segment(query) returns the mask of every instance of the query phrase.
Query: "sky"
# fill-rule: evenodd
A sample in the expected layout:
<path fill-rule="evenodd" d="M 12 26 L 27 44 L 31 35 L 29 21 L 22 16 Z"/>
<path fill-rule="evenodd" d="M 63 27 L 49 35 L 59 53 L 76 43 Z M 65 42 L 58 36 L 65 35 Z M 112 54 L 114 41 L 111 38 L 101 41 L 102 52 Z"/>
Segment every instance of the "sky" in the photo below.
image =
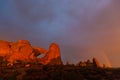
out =
<path fill-rule="evenodd" d="M 96 57 L 101 64 L 106 64 L 107 66 L 120 67 L 120 26 L 120 4 L 119 6 L 120 0 L 0 0 L 0 39 L 3 40 L 12 41 L 16 41 L 20 39 L 28 40 L 30 41 L 32 45 L 42 47 L 46 49 L 49 47 L 50 43 L 55 42 L 59 44 L 61 49 L 61 56 L 64 63 L 68 61 L 72 63 L 77 63 L 80 61 L 86 61 L 87 59 L 91 59 L 90 60 L 94 57 Z"/>

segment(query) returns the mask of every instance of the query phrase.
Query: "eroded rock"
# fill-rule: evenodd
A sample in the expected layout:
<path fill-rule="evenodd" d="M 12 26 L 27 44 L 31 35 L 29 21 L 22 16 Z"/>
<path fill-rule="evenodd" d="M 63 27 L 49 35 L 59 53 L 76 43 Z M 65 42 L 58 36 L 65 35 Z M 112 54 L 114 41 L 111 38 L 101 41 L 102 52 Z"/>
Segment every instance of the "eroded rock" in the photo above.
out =
<path fill-rule="evenodd" d="M 9 62 L 13 62 L 17 60 L 28 61 L 29 61 L 36 58 L 35 57 L 33 54 L 33 50 L 32 47 L 28 41 L 26 40 L 19 40 L 18 42 L 14 43 L 11 44 L 11 48 L 12 54 L 8 59 Z"/>
<path fill-rule="evenodd" d="M 9 56 L 10 54 L 11 49 L 10 48 L 9 42 L 1 40 L 0 41 L 0 56 L 5 57 L 5 56 Z"/>
<path fill-rule="evenodd" d="M 17 61 L 27 61 L 25 62 L 34 61 L 38 61 L 42 64 L 46 65 L 47 64 L 62 64 L 60 53 L 60 49 L 58 44 L 54 43 L 51 44 L 49 48 L 49 50 L 47 50 L 43 48 L 36 47 L 30 46 L 32 45 L 28 42 L 30 41 L 24 40 L 20 40 L 16 42 L 9 42 L 1 40 L 0 41 L 0 56 L 2 57 L 7 61 L 11 63 L 15 63 Z M 37 58 L 38 55 L 42 55 L 40 54 L 44 54 L 46 55 L 42 58 Z"/>
<path fill-rule="evenodd" d="M 49 51 L 45 49 L 44 48 L 34 47 L 33 47 L 33 52 L 36 57 L 42 54 L 45 54 Z"/>
<path fill-rule="evenodd" d="M 41 59 L 40 60 L 41 63 L 44 64 L 48 64 L 52 65 L 57 64 L 55 65 L 63 64 L 61 60 L 60 52 L 60 48 L 58 44 L 54 43 L 51 43 L 50 47 L 49 45 L 49 49 L 45 56 Z"/>

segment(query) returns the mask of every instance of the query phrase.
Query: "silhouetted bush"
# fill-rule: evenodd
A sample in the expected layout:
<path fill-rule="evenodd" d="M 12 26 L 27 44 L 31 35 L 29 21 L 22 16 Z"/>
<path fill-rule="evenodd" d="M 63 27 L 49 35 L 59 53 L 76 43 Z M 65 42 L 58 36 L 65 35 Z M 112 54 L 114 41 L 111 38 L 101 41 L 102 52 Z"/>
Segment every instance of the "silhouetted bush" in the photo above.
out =
<path fill-rule="evenodd" d="M 31 63 L 33 64 L 28 63 L 33 66 L 31 67 L 22 67 L 22 66 L 15 68 L 17 67 L 8 68 L 10 67 L 4 66 L 0 67 L 0 80 L 20 80 L 18 79 L 25 80 L 116 80 L 114 79 L 119 80 L 120 78 L 120 69 L 118 68 L 119 69 L 109 68 L 101 68 L 87 67 L 89 66 L 85 67 L 69 65 L 45 65 L 35 64 Z M 20 62 L 20 63 L 24 64 L 21 62 Z M 5 62 L 4 64 L 6 64 Z"/>

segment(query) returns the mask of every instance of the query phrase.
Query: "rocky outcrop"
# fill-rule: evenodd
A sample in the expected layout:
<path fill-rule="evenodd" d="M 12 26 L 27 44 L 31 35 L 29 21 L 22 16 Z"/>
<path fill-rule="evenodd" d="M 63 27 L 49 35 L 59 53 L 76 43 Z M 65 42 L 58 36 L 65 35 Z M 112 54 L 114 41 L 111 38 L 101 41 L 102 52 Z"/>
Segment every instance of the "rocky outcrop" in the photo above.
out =
<path fill-rule="evenodd" d="M 13 44 L 11 47 L 12 50 L 14 54 L 11 56 L 9 60 L 12 61 L 10 60 L 16 61 L 17 60 L 21 60 L 25 61 L 34 60 L 35 58 L 35 57 L 32 52 L 33 52 L 33 51 L 32 47 L 28 41 L 23 40 L 19 40 L 18 42 Z"/>
<path fill-rule="evenodd" d="M 100 64 L 96 58 L 93 58 L 93 65 L 96 67 L 101 67 Z"/>
<path fill-rule="evenodd" d="M 11 51 L 10 48 L 9 42 L 1 40 L 0 41 L 0 56 L 4 57 L 10 55 L 11 52 L 9 51 Z"/>
<path fill-rule="evenodd" d="M 32 45 L 28 42 L 30 41 L 24 40 L 20 40 L 16 42 L 9 42 L 1 40 L 0 41 L 0 57 L 1 57 L 5 58 L 3 59 L 11 63 L 14 63 L 19 60 L 20 61 L 25 61 L 27 62 L 32 61 L 36 60 L 34 61 L 38 61 L 42 64 L 46 64 L 44 65 L 49 64 L 62 64 L 61 58 L 60 55 L 60 50 L 59 45 L 55 44 L 57 43 L 52 43 L 49 48 L 49 50 L 47 50 L 43 48 L 36 47 L 30 46 Z M 44 54 L 46 55 L 42 58 L 38 58 L 36 57 L 42 54 Z"/>
<path fill-rule="evenodd" d="M 34 59 L 35 59 L 35 57 L 32 52 L 33 52 L 32 46 L 30 44 L 27 40 L 18 40 L 20 41 L 13 43 L 15 42 L 11 42 L 3 41 L 1 39 L 0 44 L 0 56 L 1 56 L 9 62 L 13 63 L 14 62 L 18 60 L 27 61 Z"/>
<path fill-rule="evenodd" d="M 101 68 L 99 61 L 95 58 L 94 57 L 92 62 L 88 59 L 89 60 L 82 62 L 81 60 L 80 62 L 76 64 L 76 66 L 87 67 L 88 67 Z"/>
<path fill-rule="evenodd" d="M 54 43 L 52 43 L 49 47 L 49 49 L 45 56 L 42 58 L 40 60 L 41 63 L 44 64 L 54 65 L 54 64 L 58 65 L 63 64 L 61 59 L 60 52 L 60 48 L 58 44 Z"/>

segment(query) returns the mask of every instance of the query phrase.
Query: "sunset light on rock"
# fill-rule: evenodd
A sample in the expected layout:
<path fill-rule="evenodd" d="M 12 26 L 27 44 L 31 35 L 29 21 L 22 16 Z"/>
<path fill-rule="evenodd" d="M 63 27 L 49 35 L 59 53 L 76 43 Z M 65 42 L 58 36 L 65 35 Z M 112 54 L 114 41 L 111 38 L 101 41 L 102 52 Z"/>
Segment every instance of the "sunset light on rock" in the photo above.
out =
<path fill-rule="evenodd" d="M 85 79 L 85 74 L 94 72 L 104 74 L 104 77 L 100 78 L 98 79 L 104 80 L 110 80 L 110 75 L 114 75 L 112 80 L 114 80 L 115 74 L 119 74 L 119 70 L 115 70 L 120 68 L 120 11 L 120 0 L 0 0 L 0 64 L 4 69 L 0 70 L 0 76 L 1 78 L 1 73 L 5 73 L 10 70 L 3 71 L 7 67 L 11 67 L 15 69 L 15 66 L 21 66 L 27 68 L 32 68 L 42 69 L 43 73 L 53 69 L 59 70 L 61 69 L 62 71 L 51 73 L 51 76 L 56 74 L 56 76 L 62 73 L 68 74 L 64 71 L 75 69 L 79 71 L 84 71 L 80 75 L 82 74 L 83 80 L 97 80 L 100 75 L 97 75 L 97 78 L 89 78 L 92 76 L 88 75 Z M 52 79 L 50 80 L 69 80 L 73 78 Z M 41 80 L 46 80 L 41 71 Z M 2 80 L 6 80 L 7 79 L 3 77 Z M 71 71 L 70 75 L 74 75 Z M 61 75 L 62 78 L 66 75 Z M 34 68 L 33 66 L 34 63 Z M 110 73 L 109 71 L 110 68 Z M 20 71 L 15 71 L 18 72 Z M 8 75 L 7 78 L 8 80 Z"/>

